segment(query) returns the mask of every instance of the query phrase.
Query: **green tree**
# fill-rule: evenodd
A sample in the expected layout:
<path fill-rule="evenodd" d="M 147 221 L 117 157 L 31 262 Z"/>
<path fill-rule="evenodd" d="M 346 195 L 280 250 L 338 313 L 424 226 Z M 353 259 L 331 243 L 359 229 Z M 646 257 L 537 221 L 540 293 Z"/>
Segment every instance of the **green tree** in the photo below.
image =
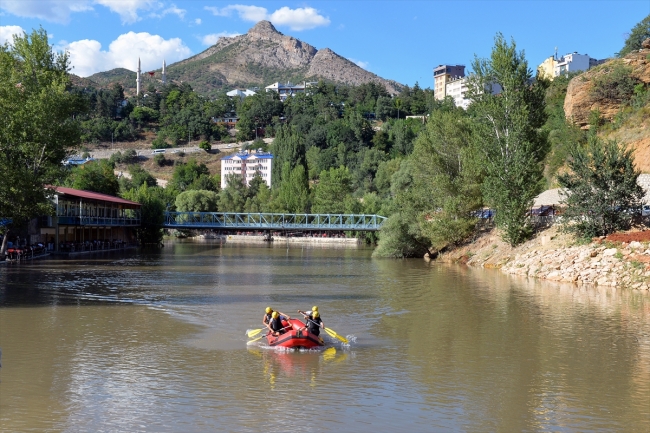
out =
<path fill-rule="evenodd" d="M 193 158 L 186 163 L 178 165 L 175 167 L 171 182 L 170 183 L 172 187 L 180 191 L 186 191 L 200 176 L 204 175 L 209 176 L 209 171 L 206 165 L 197 163 Z"/>
<path fill-rule="evenodd" d="M 123 193 L 123 198 L 140 203 L 141 205 L 141 225 L 136 230 L 136 235 L 141 245 L 152 244 L 156 246 L 162 244 L 165 205 L 163 200 L 164 192 L 162 188 L 158 187 L 152 188 L 143 183 L 139 188 L 132 189 Z"/>
<path fill-rule="evenodd" d="M 278 189 L 278 203 L 283 212 L 298 213 L 304 213 L 308 211 L 310 206 L 309 198 L 309 188 L 307 174 L 303 165 L 297 165 L 292 170 L 290 162 L 285 162 L 283 169 L 283 179 Z"/>
<path fill-rule="evenodd" d="M 300 165 L 307 172 L 306 154 L 304 142 L 303 138 L 299 135 L 297 131 L 289 126 L 284 126 L 280 128 L 272 146 L 272 150 L 274 154 L 274 159 L 272 167 L 272 179 L 273 187 L 282 183 L 285 172 L 284 165 L 289 162 L 289 171 L 286 173 L 291 173 L 295 167 Z"/>
<path fill-rule="evenodd" d="M 331 168 L 327 171 L 320 172 L 319 183 L 315 186 L 314 191 L 312 211 L 315 213 L 327 213 L 338 214 L 345 213 L 346 200 L 352 194 L 352 178 L 347 167 L 342 166 L 338 168 Z"/>
<path fill-rule="evenodd" d="M 47 200 L 50 192 L 44 187 L 62 176 L 62 162 L 80 142 L 80 125 L 74 115 L 86 112 L 87 108 L 78 95 L 68 91 L 70 80 L 68 73 L 69 62 L 67 53 L 55 53 L 49 44 L 47 32 L 41 28 L 29 34 L 15 35 L 13 46 L 6 44 L 0 46 L 0 112 L 2 116 L 0 123 L 0 199 L 0 216 L 13 219 L 14 224 L 22 224 L 33 217 L 53 212 Z M 7 235 L 5 235 L 0 255 L 5 252 Z"/>
<path fill-rule="evenodd" d="M 650 38 L 650 14 L 641 21 L 633 27 L 628 37 L 627 38 L 623 47 L 619 53 L 617 53 L 618 57 L 623 57 L 631 52 L 641 49 L 641 44 L 646 38 Z"/>
<path fill-rule="evenodd" d="M 595 236 L 603 236 L 616 231 L 630 228 L 634 211 L 640 207 L 644 192 L 637 182 L 639 172 L 634 165 L 633 150 L 614 141 L 603 141 L 597 137 L 591 137 L 588 146 L 576 146 L 572 151 L 568 166 L 571 171 L 558 176 L 558 182 L 567 192 L 564 201 L 567 207 L 563 216 L 566 221 L 565 228 L 581 237 L 590 239 Z"/>
<path fill-rule="evenodd" d="M 147 171 L 139 165 L 134 164 L 128 167 L 129 174 L 131 175 L 131 182 L 136 188 L 140 187 L 144 183 L 151 187 L 156 187 L 157 183 L 156 179 Z"/>
<path fill-rule="evenodd" d="M 96 161 L 91 161 L 72 169 L 72 171 L 66 180 L 65 185 L 69 187 L 81 190 L 91 191 L 116 196 L 120 190 L 118 179 L 114 172 L 114 165 L 107 160 L 98 160 Z"/>
<path fill-rule="evenodd" d="M 185 212 L 216 212 L 218 208 L 219 195 L 215 191 L 201 190 L 189 190 L 179 194 L 176 198 L 175 206 L 178 211 Z"/>
<path fill-rule="evenodd" d="M 512 245 L 518 245 L 531 234 L 531 229 L 527 222 L 526 213 L 530 208 L 534 197 L 541 191 L 543 184 L 543 162 L 548 152 L 548 142 L 546 134 L 540 129 L 546 120 L 544 94 L 547 83 L 543 79 L 532 82 L 532 74 L 523 52 L 518 52 L 514 40 L 509 44 L 501 34 L 497 34 L 490 59 L 475 59 L 472 65 L 476 75 L 470 80 L 469 98 L 473 101 L 471 108 L 474 115 L 474 130 L 476 149 L 482 154 L 486 176 L 483 185 L 484 196 L 487 203 L 496 209 L 496 223 L 503 231 L 503 238 Z M 499 95 L 492 94 L 493 86 L 500 86 L 501 90 Z"/>
<path fill-rule="evenodd" d="M 224 212 L 243 212 L 246 201 L 246 187 L 243 183 L 240 174 L 230 174 L 226 176 L 226 187 L 221 190 L 219 194 L 219 203 L 220 209 Z"/>

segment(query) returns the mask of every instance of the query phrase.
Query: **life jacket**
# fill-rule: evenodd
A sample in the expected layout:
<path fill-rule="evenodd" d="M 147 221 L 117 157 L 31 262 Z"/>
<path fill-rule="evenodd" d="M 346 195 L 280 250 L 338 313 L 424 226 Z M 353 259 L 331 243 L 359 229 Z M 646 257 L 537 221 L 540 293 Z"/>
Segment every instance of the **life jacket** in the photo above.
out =
<path fill-rule="evenodd" d="M 283 333 L 284 331 L 283 329 L 284 327 L 282 323 L 282 319 L 283 318 L 279 317 L 276 319 L 271 319 L 269 323 L 271 329 L 274 331 Z"/>
<path fill-rule="evenodd" d="M 320 325 L 321 322 L 322 323 L 320 316 L 317 318 L 312 318 L 314 317 L 310 314 L 308 317 L 307 325 L 309 332 L 317 336 L 320 334 L 321 327 L 317 325 Z"/>
<path fill-rule="evenodd" d="M 264 323 L 269 323 L 272 319 L 272 313 L 269 313 L 265 315 Z"/>

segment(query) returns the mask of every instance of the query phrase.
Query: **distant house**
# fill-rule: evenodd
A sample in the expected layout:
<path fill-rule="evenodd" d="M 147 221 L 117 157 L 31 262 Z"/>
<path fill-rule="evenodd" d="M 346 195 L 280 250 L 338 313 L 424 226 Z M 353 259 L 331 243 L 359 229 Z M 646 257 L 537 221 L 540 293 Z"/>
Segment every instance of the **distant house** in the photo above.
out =
<path fill-rule="evenodd" d="M 227 156 L 221 159 L 221 188 L 226 188 L 229 175 L 235 175 L 239 176 L 246 186 L 248 185 L 257 172 L 270 188 L 271 184 L 271 174 L 273 155 L 269 153 L 258 150 L 256 151 L 249 151 L 239 152 L 234 155 Z"/>
<path fill-rule="evenodd" d="M 293 96 L 300 93 L 305 93 L 308 88 L 318 83 L 313 82 L 304 82 L 301 84 L 293 84 L 289 82 L 283 84 L 283 83 L 276 82 L 266 87 L 265 86 L 266 92 L 273 91 L 279 93 L 281 101 L 285 101 L 288 97 Z"/>
<path fill-rule="evenodd" d="M 245 97 L 255 95 L 256 93 L 257 88 L 254 89 L 256 90 L 247 89 L 243 90 L 235 89 L 230 91 L 226 93 L 227 96 L 232 98 L 235 97 L 239 97 L 240 99 L 244 99 Z"/>
<path fill-rule="evenodd" d="M 227 128 L 230 129 L 236 127 L 236 125 L 239 119 L 236 113 L 234 112 L 229 112 L 231 113 L 227 113 L 222 117 L 215 117 L 211 118 L 211 119 L 213 123 L 222 124 Z"/>

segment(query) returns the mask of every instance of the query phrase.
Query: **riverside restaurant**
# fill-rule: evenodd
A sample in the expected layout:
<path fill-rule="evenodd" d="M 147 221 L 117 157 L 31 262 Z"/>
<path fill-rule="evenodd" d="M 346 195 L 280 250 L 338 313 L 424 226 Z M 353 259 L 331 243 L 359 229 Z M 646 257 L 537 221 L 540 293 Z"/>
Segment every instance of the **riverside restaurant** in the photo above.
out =
<path fill-rule="evenodd" d="M 56 211 L 53 217 L 43 217 L 40 226 L 40 237 L 47 245 L 47 249 L 52 252 L 65 254 L 125 248 L 136 245 L 135 229 L 141 225 L 141 204 L 117 197 L 99 193 L 63 187 L 51 187 L 55 191 L 52 200 Z"/>

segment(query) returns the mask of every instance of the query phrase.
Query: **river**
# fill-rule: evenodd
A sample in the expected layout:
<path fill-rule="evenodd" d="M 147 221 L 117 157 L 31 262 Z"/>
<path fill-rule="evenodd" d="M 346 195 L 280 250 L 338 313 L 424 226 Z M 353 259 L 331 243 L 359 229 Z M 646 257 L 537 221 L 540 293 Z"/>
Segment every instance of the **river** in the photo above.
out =
<path fill-rule="evenodd" d="M 73 259 L 50 258 L 21 264 L 0 265 L 0 431 L 125 432 L 313 432 L 548 431 L 573 432 L 650 431 L 650 297 L 647 293 L 531 281 L 493 271 L 408 260 L 371 259 L 371 249 L 234 245 L 209 242 L 169 242 L 161 251 L 109 254 Z M 247 343 L 245 330 L 259 328 L 266 305 L 292 315 L 317 304 L 326 325 L 352 341 L 346 346 L 330 339 L 325 350 L 286 353 Z"/>

